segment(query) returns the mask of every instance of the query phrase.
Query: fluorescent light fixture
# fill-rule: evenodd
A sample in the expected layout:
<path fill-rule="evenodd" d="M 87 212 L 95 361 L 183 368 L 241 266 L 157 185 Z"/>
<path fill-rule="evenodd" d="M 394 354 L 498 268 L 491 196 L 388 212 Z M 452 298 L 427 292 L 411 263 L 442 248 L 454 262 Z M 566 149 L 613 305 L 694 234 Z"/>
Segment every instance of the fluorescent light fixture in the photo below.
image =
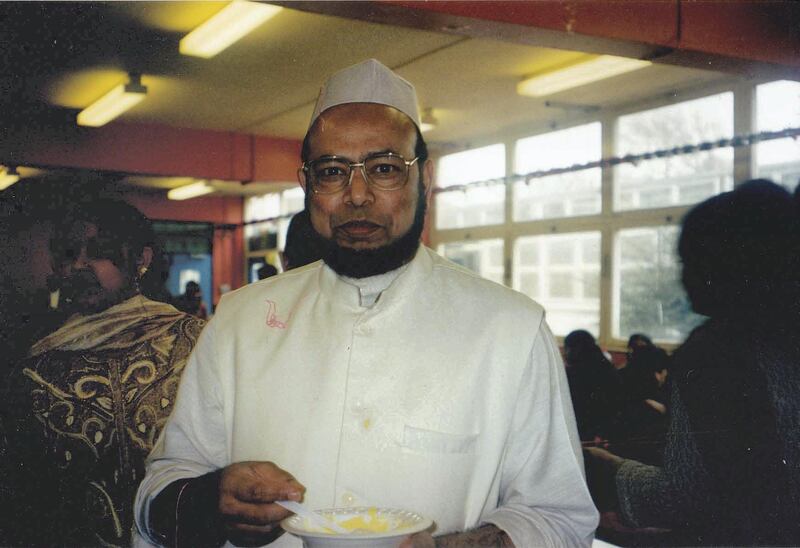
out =
<path fill-rule="evenodd" d="M 104 125 L 117 117 L 137 104 L 145 98 L 148 89 L 141 84 L 139 75 L 131 75 L 129 84 L 121 84 L 117 86 L 79 113 L 77 117 L 77 124 L 82 126 L 99 127 Z"/>
<path fill-rule="evenodd" d="M 194 183 L 175 188 L 168 191 L 167 195 L 168 199 L 175 200 L 186 200 L 214 192 L 215 188 L 204 181 Z"/>
<path fill-rule="evenodd" d="M 602 55 L 592 59 L 549 72 L 536 75 L 517 83 L 517 94 L 535 97 L 545 96 L 561 91 L 577 87 L 649 66 L 652 62 L 606 55 Z"/>
<path fill-rule="evenodd" d="M 420 131 L 424 133 L 434 129 L 437 125 L 438 121 L 434 115 L 432 108 L 425 108 L 422 113 L 420 123 Z"/>
<path fill-rule="evenodd" d="M 179 50 L 181 54 L 205 58 L 211 58 L 281 11 L 282 7 L 259 3 L 240 0 L 235 0 L 188 34 L 180 41 Z"/>
<path fill-rule="evenodd" d="M 14 184 L 19 181 L 20 177 L 15 167 L 11 167 L 7 169 L 0 170 L 0 190 L 3 190 Z"/>

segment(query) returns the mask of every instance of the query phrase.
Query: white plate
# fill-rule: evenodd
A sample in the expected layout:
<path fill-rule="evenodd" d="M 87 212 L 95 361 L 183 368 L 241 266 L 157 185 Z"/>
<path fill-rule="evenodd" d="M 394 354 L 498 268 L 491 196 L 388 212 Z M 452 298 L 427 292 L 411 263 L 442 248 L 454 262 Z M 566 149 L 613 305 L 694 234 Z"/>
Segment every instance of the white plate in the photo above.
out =
<path fill-rule="evenodd" d="M 372 510 L 377 518 L 387 520 L 390 525 L 390 530 L 383 532 L 355 531 L 347 534 L 330 533 L 321 531 L 306 520 L 300 516 L 295 515 L 285 519 L 281 523 L 282 528 L 290 533 L 303 539 L 305 545 L 312 548 L 321 547 L 335 547 L 340 548 L 360 546 L 396 546 L 407 536 L 428 529 L 432 524 L 432 520 L 409 510 L 367 507 L 353 507 L 316 510 L 316 512 L 338 523 L 360 516 L 364 518 L 368 518 Z"/>

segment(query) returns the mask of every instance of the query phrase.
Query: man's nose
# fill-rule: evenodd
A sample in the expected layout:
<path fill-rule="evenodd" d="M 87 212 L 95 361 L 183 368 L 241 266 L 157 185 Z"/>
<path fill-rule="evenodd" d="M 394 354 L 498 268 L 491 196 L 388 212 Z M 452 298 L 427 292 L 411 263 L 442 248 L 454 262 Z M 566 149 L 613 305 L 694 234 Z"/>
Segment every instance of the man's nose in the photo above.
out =
<path fill-rule="evenodd" d="M 73 257 L 71 261 L 67 261 L 64 266 L 66 271 L 77 270 L 82 270 L 90 268 L 90 260 L 87 254 L 85 247 L 82 247 L 78 254 Z"/>
<path fill-rule="evenodd" d="M 354 168 L 351 175 L 351 182 L 345 190 L 345 201 L 356 207 L 361 207 L 374 201 L 374 195 L 371 187 L 364 177 L 363 169 L 358 168 Z"/>

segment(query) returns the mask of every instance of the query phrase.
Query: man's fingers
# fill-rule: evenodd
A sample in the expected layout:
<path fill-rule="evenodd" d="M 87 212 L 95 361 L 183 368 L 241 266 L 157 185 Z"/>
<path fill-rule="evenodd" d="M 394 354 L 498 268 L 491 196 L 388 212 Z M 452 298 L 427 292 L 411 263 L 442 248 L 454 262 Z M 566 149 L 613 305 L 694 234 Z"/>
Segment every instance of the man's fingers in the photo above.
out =
<path fill-rule="evenodd" d="M 276 504 L 254 504 L 242 502 L 232 497 L 225 497 L 220 499 L 220 512 L 225 520 L 229 522 L 248 524 L 258 526 L 263 526 L 277 522 L 291 515 L 291 512 Z"/>
<path fill-rule="evenodd" d="M 236 492 L 237 498 L 243 502 L 258 503 L 271 502 L 277 500 L 300 500 L 305 489 L 302 485 L 293 478 L 286 478 L 281 481 L 267 480 L 256 482 L 252 482 L 240 485 Z"/>
<path fill-rule="evenodd" d="M 229 494 L 241 501 L 251 503 L 269 503 L 275 500 L 301 500 L 306 488 L 291 475 L 271 462 L 243 462 L 228 466 L 223 473 L 220 488 L 221 495 Z"/>

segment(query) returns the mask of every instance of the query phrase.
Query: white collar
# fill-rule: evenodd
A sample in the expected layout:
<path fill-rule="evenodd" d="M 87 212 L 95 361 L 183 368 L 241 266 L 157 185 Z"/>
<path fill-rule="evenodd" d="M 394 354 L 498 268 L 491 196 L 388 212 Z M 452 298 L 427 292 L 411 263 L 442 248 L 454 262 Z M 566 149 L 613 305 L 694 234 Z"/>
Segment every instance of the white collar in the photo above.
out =
<path fill-rule="evenodd" d="M 355 278 L 344 276 L 340 276 L 343 281 L 358 288 L 360 297 L 360 306 L 368 308 L 375 304 L 383 291 L 387 289 L 395 279 L 399 276 L 401 272 L 407 268 L 407 263 L 398 268 L 381 274 L 373 276 L 361 278 Z"/>

